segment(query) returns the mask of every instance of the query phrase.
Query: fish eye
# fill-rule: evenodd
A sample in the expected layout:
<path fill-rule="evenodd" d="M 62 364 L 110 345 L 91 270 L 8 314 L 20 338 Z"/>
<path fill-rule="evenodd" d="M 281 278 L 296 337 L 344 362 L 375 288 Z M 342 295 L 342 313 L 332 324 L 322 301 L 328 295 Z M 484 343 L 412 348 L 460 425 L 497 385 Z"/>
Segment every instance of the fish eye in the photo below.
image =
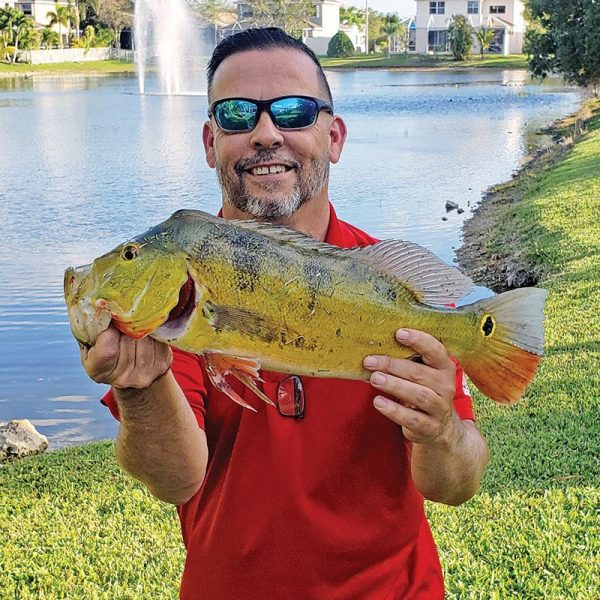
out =
<path fill-rule="evenodd" d="M 139 247 L 135 244 L 128 244 L 124 246 L 124 247 L 121 253 L 123 260 L 128 261 L 134 260 L 138 256 L 139 252 Z"/>

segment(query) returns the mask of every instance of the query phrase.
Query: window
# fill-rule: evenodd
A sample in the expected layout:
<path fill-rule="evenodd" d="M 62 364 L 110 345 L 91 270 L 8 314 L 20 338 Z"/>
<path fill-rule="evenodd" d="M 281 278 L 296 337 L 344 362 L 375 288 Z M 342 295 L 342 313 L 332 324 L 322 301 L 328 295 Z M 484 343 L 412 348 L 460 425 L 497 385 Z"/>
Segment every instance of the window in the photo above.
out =
<path fill-rule="evenodd" d="M 447 52 L 447 30 L 430 30 L 428 33 L 428 52 Z"/>
<path fill-rule="evenodd" d="M 467 14 L 479 14 L 479 1 L 477 0 L 475 1 L 468 1 L 467 4 Z"/>
<path fill-rule="evenodd" d="M 445 14 L 445 2 L 433 1 L 434 2 L 429 2 L 429 13 L 432 14 Z"/>
<path fill-rule="evenodd" d="M 25 15 L 32 16 L 33 14 L 32 8 L 32 4 L 30 3 L 24 3 L 17 6 L 17 8 L 21 10 Z"/>
<path fill-rule="evenodd" d="M 506 10 L 506 6 L 504 5 L 491 5 L 490 8 L 490 14 L 505 14 Z"/>

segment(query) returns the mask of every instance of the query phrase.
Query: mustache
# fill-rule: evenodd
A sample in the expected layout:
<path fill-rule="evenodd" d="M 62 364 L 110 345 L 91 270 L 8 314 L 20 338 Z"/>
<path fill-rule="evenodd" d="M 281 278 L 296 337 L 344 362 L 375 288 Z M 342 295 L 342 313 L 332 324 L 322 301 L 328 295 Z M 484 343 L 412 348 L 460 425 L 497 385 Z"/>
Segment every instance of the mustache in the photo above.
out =
<path fill-rule="evenodd" d="M 241 174 L 247 170 L 265 163 L 266 162 L 279 162 L 297 170 L 300 170 L 300 163 L 291 156 L 280 153 L 276 150 L 260 150 L 252 157 L 240 159 L 235 165 L 234 169 L 237 174 Z"/>

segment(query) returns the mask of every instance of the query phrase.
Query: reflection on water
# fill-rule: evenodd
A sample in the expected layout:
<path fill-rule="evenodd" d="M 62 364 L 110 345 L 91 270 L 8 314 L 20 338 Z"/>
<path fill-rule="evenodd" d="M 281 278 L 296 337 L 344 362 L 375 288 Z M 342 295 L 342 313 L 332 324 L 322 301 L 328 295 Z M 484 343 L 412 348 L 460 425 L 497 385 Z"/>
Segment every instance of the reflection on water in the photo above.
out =
<path fill-rule="evenodd" d="M 89 381 L 80 366 L 78 348 L 70 333 L 62 298 L 62 274 L 65 266 L 83 264 L 127 238 L 166 218 L 172 211 L 186 206 L 216 212 L 221 198 L 215 176 L 204 162 L 201 132 L 206 113 L 206 97 L 137 96 L 134 77 L 96 77 L 0 79 L 0 130 L 3 136 L 0 157 L 0 276 L 0 420 L 29 417 L 51 441 L 51 447 L 114 436 L 116 424 L 97 400 L 105 388 Z M 333 166 L 330 193 L 340 216 L 381 238 L 404 238 L 425 245 L 448 262 L 452 262 L 462 223 L 488 186 L 508 179 L 530 148 L 538 128 L 576 109 L 579 94 L 552 81 L 533 85 L 522 71 L 409 72 L 361 71 L 328 72 L 337 109 L 348 125 L 349 135 L 340 164 Z M 462 215 L 444 210 L 446 199 L 455 201 L 466 210 Z"/>

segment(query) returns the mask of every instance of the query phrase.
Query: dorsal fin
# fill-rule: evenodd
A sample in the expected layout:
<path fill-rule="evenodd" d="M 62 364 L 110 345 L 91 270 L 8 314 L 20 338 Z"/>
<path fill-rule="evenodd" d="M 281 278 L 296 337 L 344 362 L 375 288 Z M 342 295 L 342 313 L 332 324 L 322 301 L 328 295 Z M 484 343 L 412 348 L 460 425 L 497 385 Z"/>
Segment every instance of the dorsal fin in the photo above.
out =
<path fill-rule="evenodd" d="M 439 306 L 450 304 L 467 295 L 474 285 L 471 279 L 457 269 L 446 264 L 428 249 L 411 242 L 400 240 L 387 240 L 359 250 L 355 250 L 356 254 L 367 260 L 374 266 L 400 280 L 402 284 L 413 293 L 418 301 L 428 305 Z"/>
<path fill-rule="evenodd" d="M 412 293 L 419 302 L 430 305 L 439 306 L 453 303 L 467 295 L 474 286 L 472 280 L 457 269 L 446 264 L 428 249 L 411 242 L 400 240 L 388 240 L 363 248 L 344 249 L 317 240 L 305 234 L 284 226 L 249 220 L 227 220 L 228 224 L 260 233 L 281 242 L 297 245 L 310 250 L 363 261 L 395 278 Z"/>

